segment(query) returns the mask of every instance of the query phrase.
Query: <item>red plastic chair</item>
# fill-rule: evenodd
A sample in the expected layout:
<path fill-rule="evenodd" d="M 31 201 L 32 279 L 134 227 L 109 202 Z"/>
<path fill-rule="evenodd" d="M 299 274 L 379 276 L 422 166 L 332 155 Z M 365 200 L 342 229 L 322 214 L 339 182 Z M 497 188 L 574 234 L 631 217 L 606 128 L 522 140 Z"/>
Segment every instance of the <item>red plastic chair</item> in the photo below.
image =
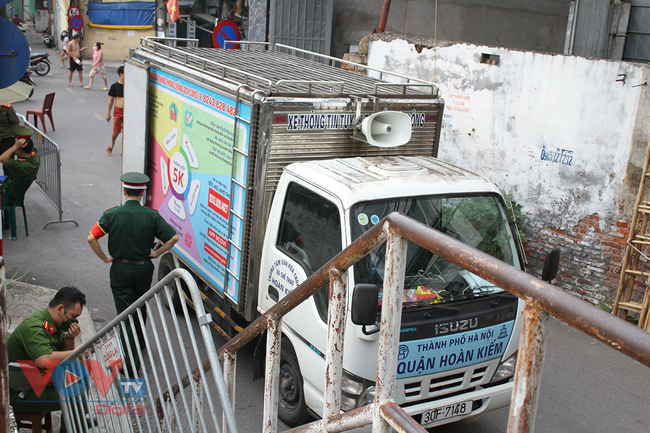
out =
<path fill-rule="evenodd" d="M 52 129 L 55 130 L 53 119 L 52 109 L 55 93 L 51 93 L 46 95 L 44 101 L 42 109 L 29 110 L 26 114 L 28 120 L 30 115 L 34 115 L 34 125 L 38 128 L 38 118 L 40 118 L 43 125 L 43 130 L 46 134 L 47 132 L 45 121 L 46 113 L 50 120 L 52 125 Z"/>

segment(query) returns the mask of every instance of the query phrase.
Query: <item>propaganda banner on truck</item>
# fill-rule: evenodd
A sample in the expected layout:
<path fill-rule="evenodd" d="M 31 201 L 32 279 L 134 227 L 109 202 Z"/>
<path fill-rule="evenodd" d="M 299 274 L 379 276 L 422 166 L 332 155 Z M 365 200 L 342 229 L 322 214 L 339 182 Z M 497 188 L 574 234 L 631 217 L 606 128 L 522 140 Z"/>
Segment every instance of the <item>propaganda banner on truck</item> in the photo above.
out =
<path fill-rule="evenodd" d="M 242 220 L 236 217 L 231 218 L 231 213 L 244 216 L 245 190 L 239 185 L 246 185 L 247 162 L 251 111 L 249 106 L 241 104 L 237 108 L 235 100 L 156 68 L 151 68 L 149 75 L 149 138 L 147 168 L 151 183 L 147 196 L 147 204 L 158 211 L 176 230 L 181 240 L 174 247 L 178 254 L 216 288 L 237 302 L 239 289 L 238 281 L 241 261 L 240 251 L 236 246 L 241 246 L 243 234 Z M 235 110 L 244 121 L 238 121 L 235 135 Z M 233 145 L 242 152 L 233 152 Z"/>

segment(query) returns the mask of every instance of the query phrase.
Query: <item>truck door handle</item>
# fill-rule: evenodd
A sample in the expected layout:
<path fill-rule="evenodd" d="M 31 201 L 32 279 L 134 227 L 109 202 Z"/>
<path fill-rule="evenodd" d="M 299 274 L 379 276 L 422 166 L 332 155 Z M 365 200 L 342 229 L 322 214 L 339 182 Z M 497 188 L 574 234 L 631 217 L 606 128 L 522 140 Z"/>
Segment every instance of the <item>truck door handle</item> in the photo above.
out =
<path fill-rule="evenodd" d="M 271 299 L 276 302 L 279 300 L 279 294 L 276 288 L 270 285 L 268 287 L 268 294 Z"/>

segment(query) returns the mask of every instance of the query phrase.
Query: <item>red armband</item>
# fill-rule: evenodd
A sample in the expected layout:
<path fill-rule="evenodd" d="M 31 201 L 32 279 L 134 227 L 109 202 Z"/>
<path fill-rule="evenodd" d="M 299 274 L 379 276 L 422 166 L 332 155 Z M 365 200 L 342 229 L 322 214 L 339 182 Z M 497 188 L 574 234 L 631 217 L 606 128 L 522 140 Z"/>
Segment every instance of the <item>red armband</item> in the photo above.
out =
<path fill-rule="evenodd" d="M 98 222 L 91 230 L 90 233 L 95 239 L 98 239 L 106 235 L 106 233 L 101 227 Z"/>

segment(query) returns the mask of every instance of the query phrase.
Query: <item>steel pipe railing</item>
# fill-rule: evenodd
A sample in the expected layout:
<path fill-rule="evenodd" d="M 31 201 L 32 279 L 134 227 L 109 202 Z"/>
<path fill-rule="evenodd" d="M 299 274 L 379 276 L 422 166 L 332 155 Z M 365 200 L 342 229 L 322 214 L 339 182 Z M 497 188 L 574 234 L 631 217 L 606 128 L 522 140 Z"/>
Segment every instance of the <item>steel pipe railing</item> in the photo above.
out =
<path fill-rule="evenodd" d="M 545 345 L 544 336 L 548 318 L 552 315 L 645 365 L 650 367 L 650 334 L 575 297 L 554 286 L 459 241 L 399 213 L 392 213 L 369 230 L 236 336 L 220 348 L 219 357 L 224 360 L 224 373 L 228 379 L 234 377 L 236 352 L 268 328 L 265 393 L 264 432 L 275 432 L 277 427 L 278 368 L 281 342 L 281 318 L 329 282 L 330 286 L 329 324 L 336 328 L 344 319 L 339 307 L 345 304 L 345 283 L 342 278 L 347 269 L 382 243 L 387 242 L 387 250 L 376 384 L 376 398 L 373 404 L 340 414 L 340 393 L 332 389 L 339 381 L 338 368 L 342 358 L 337 351 L 338 344 L 343 338 L 344 326 L 329 330 L 328 339 L 328 359 L 324 417 L 318 421 L 289 430 L 291 432 L 344 431 L 373 423 L 373 431 L 386 432 L 392 428 L 406 432 L 424 432 L 423 428 L 393 401 L 397 353 L 401 320 L 401 301 L 405 270 L 402 258 L 406 255 L 407 239 L 515 295 L 526 301 L 509 421 L 508 432 L 533 432 Z M 342 334 L 333 336 L 334 331 Z"/>

